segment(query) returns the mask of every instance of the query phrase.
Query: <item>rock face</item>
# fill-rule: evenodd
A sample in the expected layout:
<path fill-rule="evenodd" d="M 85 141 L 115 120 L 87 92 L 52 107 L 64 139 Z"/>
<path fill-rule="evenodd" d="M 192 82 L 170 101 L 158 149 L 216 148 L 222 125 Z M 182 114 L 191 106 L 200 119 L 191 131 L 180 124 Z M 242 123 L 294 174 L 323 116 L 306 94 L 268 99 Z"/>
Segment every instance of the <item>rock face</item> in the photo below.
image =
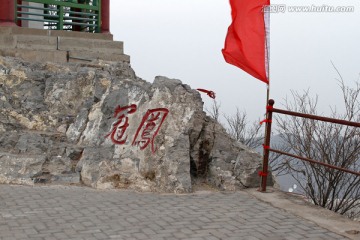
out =
<path fill-rule="evenodd" d="M 30 63 L 11 58 L 0 58 L 0 183 L 17 183 L 24 184 L 47 183 L 64 183 L 83 184 L 96 188 L 129 188 L 144 191 L 177 192 L 191 192 L 194 182 L 200 179 L 220 189 L 229 190 L 244 187 L 258 187 L 259 179 L 257 173 L 260 169 L 261 157 L 230 138 L 219 124 L 205 114 L 200 94 L 178 80 L 157 76 L 152 84 L 137 77 L 128 62 L 103 62 L 99 61 L 85 64 Z"/>

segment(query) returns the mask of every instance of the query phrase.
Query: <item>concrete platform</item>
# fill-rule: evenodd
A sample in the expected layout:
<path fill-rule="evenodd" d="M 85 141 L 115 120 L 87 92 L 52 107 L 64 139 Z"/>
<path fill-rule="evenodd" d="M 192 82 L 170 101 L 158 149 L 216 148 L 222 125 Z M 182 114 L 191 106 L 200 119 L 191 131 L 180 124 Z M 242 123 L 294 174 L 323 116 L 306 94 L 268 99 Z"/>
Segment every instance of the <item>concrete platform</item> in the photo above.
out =
<path fill-rule="evenodd" d="M 353 221 L 339 214 L 335 213 L 331 211 L 318 206 L 316 206 L 306 201 L 301 195 L 283 192 L 273 188 L 268 188 L 267 193 L 262 193 L 254 189 L 250 189 L 246 190 L 247 193 L 259 200 L 269 204 L 274 207 L 278 208 L 302 218 L 315 223 L 318 225 L 331 231 L 346 236 L 351 239 L 360 239 L 360 222 Z"/>
<path fill-rule="evenodd" d="M 48 36 L 52 36 L 56 37 L 59 36 L 63 36 L 77 38 L 90 38 L 94 39 L 105 40 L 113 40 L 113 36 L 112 34 L 92 33 L 81 32 L 69 31 L 47 30 L 43 29 L 25 28 L 23 28 L 15 26 L 5 26 L 7 27 L 0 26 L 0 35 L 6 34 L 9 35 L 27 35 Z"/>
<path fill-rule="evenodd" d="M 141 193 L 124 190 L 97 190 L 84 187 L 66 186 L 22 186 L 0 185 L 0 239 L 96 239 L 152 239 L 156 240 L 167 239 L 212 240 L 216 239 L 231 240 L 297 240 L 310 239 L 319 240 L 360 239 L 360 234 L 347 234 L 348 229 L 355 231 L 359 230 L 360 224 L 346 219 L 341 216 L 337 216 L 330 225 L 325 224 L 327 217 L 323 217 L 316 209 L 310 208 L 297 201 L 289 199 L 289 195 L 273 191 L 269 193 L 259 193 L 254 189 L 244 191 L 230 192 L 198 191 L 192 194 L 173 194 Z M 289 211 L 294 208 L 296 212 Z"/>
<path fill-rule="evenodd" d="M 124 54 L 123 42 L 119 41 L 113 41 L 113 38 L 111 34 L 104 34 L 62 31 L 22 28 L 17 27 L 0 27 L 0 55 L 5 56 L 9 56 L 21 58 L 27 61 L 65 62 L 69 59 L 65 58 L 69 50 L 71 55 L 79 59 L 70 58 L 70 61 L 83 61 L 80 59 L 99 59 L 109 61 L 130 61 L 130 57 Z"/>

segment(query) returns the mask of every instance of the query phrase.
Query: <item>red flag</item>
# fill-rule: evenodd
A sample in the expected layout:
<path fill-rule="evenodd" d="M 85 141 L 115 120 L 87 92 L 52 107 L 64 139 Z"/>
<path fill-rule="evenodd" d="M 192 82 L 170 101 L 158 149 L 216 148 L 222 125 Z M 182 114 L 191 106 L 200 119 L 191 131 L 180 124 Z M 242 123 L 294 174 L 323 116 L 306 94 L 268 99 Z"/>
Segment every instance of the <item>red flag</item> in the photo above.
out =
<path fill-rule="evenodd" d="M 270 0 L 230 0 L 230 3 L 232 11 L 232 24 L 229 26 L 227 35 L 225 41 L 225 46 L 222 52 L 226 62 L 240 68 L 254 77 L 268 84 L 269 82 L 266 69 L 268 63 L 266 59 L 268 55 L 266 52 L 266 34 L 264 16 L 264 12 L 265 6 L 270 5 Z"/>

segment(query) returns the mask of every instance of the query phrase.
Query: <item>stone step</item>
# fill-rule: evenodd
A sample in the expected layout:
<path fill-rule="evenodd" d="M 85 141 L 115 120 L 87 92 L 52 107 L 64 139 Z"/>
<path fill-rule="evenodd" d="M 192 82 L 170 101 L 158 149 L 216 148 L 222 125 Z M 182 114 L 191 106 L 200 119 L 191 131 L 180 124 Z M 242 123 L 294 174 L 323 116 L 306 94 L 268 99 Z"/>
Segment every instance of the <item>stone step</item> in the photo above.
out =
<path fill-rule="evenodd" d="M 5 49 L 11 48 L 28 49 L 28 48 L 33 49 L 41 48 L 42 49 L 56 49 L 56 42 L 57 38 L 55 37 L 44 36 L 32 35 L 19 35 L 7 34 L 1 33 L 0 38 L 0 48 Z"/>
<path fill-rule="evenodd" d="M 112 53 L 123 54 L 123 42 L 119 41 L 109 41 L 105 40 L 89 39 L 82 39 L 66 37 L 58 37 L 58 44 L 59 50 L 68 50 L 72 51 L 73 50 L 77 51 L 81 50 L 93 52 L 103 52 Z"/>
<path fill-rule="evenodd" d="M 67 61 L 67 51 L 70 51 L 70 62 L 79 61 L 87 61 L 81 59 L 86 59 L 93 60 L 100 59 L 108 61 L 130 61 L 130 57 L 124 54 L 123 47 L 123 42 L 119 41 L 113 41 L 112 35 L 76 32 L 34 29 L 15 27 L 0 27 L 0 54 L 4 56 L 9 56 L 18 57 L 28 61 L 42 61 L 65 62 Z"/>
<path fill-rule="evenodd" d="M 15 48 L 19 49 L 40 50 L 56 50 L 57 48 L 57 38 L 55 37 L 46 36 L 30 35 L 13 35 L 15 43 Z"/>
<path fill-rule="evenodd" d="M 61 63 L 67 62 L 67 57 L 68 51 L 47 49 L 42 50 L 42 51 L 30 49 L 16 49 L 7 48 L 9 49 L 0 48 L 0 55 L 5 56 L 9 56 L 24 59 L 25 61 L 50 62 L 63 62 Z M 130 56 L 123 54 L 119 54 L 100 52 L 95 52 L 73 51 L 69 51 L 69 62 L 84 62 L 96 60 L 117 61 L 130 62 Z"/>
<path fill-rule="evenodd" d="M 64 37 L 83 38 L 103 40 L 113 40 L 113 34 L 89 33 L 84 32 L 66 31 L 51 30 L 41 29 L 26 28 L 16 27 L 0 27 L 0 35 L 6 34 L 11 35 L 9 34 L 18 35 L 30 35 L 47 36 L 51 36 L 58 37 L 56 36 Z"/>
<path fill-rule="evenodd" d="M 102 52 L 96 52 L 98 53 L 93 52 L 75 51 L 69 51 L 69 62 L 81 62 L 93 60 L 103 60 L 107 61 L 126 62 L 130 62 L 130 56 L 125 54 L 118 54 Z"/>
<path fill-rule="evenodd" d="M 66 51 L 46 50 L 41 51 L 37 50 L 19 49 L 8 49 L 0 48 L 0 55 L 5 56 L 15 57 L 16 58 L 20 58 L 26 61 L 37 62 L 66 62 Z"/>
<path fill-rule="evenodd" d="M 9 35 L 0 33 L 0 48 L 4 48 L 6 49 L 11 48 L 15 48 L 16 46 L 16 41 L 13 35 Z"/>
<path fill-rule="evenodd" d="M 16 48 L 20 49 L 43 50 L 55 50 L 74 51 L 99 52 L 104 52 L 110 54 L 114 53 L 119 54 L 123 54 L 123 42 L 117 41 L 108 40 L 88 39 L 82 38 L 62 37 L 31 35 L 0 35 L 0 48 Z"/>

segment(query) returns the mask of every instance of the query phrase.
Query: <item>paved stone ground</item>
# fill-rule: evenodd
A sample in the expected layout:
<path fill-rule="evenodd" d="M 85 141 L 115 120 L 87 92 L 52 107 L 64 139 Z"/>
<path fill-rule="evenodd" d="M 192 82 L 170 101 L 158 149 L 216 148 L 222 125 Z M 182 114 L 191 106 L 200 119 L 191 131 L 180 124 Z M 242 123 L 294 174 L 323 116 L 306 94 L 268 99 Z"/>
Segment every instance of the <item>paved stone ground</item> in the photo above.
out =
<path fill-rule="evenodd" d="M 37 187 L 0 185 L 0 239 L 44 239 L 48 240 L 57 239 L 139 239 L 168 239 L 211 240 L 215 239 L 274 240 L 319 239 L 348 239 L 318 226 L 313 223 L 298 217 L 254 198 L 246 192 L 223 193 L 217 192 L 200 192 L 193 194 L 182 195 L 168 194 L 144 193 L 110 190 L 102 191 L 81 187 L 59 186 L 35 186 Z"/>

